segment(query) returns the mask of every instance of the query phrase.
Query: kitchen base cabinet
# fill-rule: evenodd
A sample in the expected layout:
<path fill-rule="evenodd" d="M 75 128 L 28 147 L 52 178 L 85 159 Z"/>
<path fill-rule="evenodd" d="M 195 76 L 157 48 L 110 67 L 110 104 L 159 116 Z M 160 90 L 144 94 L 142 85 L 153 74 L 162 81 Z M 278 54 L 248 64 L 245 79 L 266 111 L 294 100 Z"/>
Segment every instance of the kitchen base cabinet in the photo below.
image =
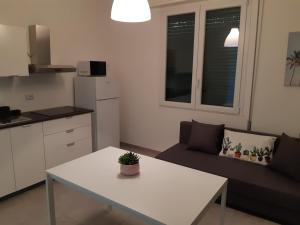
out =
<path fill-rule="evenodd" d="M 88 154 L 91 153 L 92 145 L 92 141 L 91 137 L 88 138 L 82 139 L 74 141 L 60 145 L 57 145 L 45 144 L 46 170 L 56 166 L 83 156 Z"/>
<path fill-rule="evenodd" d="M 92 152 L 91 114 L 91 113 L 84 114 L 41 122 L 10 128 L 0 129 L 0 198 L 7 195 L 45 180 L 46 170 L 53 167 L 86 155 Z"/>
<path fill-rule="evenodd" d="M 15 182 L 13 166 L 13 160 L 12 155 L 10 138 L 10 134 L 9 130 L 0 130 L 0 145 L 1 143 L 0 150 L 0 155 L 1 153 L 0 160 L 0 197 L 2 197 L 15 191 Z"/>
<path fill-rule="evenodd" d="M 56 166 L 75 159 L 88 154 L 92 152 L 92 143 L 91 114 L 85 114 L 83 115 L 75 116 L 61 119 L 57 120 L 48 121 L 43 123 L 44 133 L 45 156 L 46 166 L 46 170 Z"/>
<path fill-rule="evenodd" d="M 11 129 L 11 139 L 13 156 L 15 177 L 16 183 L 16 189 L 19 190 L 39 182 L 45 179 L 45 160 L 44 151 L 43 134 L 43 130 L 42 123 L 38 123 L 36 124 L 27 125 L 16 127 Z"/>

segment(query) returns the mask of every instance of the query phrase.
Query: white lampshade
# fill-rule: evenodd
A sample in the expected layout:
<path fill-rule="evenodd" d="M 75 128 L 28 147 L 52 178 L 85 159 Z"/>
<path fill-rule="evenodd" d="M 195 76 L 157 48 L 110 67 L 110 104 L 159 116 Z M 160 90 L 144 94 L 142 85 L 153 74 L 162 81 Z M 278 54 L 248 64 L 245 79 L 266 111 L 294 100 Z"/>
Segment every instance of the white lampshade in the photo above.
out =
<path fill-rule="evenodd" d="M 238 47 L 239 41 L 239 29 L 237 28 L 232 28 L 230 32 L 225 41 L 224 46 L 225 47 Z"/>
<path fill-rule="evenodd" d="M 148 1 L 146 0 L 114 0 L 112 7 L 111 15 L 111 19 L 116 21 L 125 22 L 142 22 L 149 21 L 151 18 L 151 13 Z"/>

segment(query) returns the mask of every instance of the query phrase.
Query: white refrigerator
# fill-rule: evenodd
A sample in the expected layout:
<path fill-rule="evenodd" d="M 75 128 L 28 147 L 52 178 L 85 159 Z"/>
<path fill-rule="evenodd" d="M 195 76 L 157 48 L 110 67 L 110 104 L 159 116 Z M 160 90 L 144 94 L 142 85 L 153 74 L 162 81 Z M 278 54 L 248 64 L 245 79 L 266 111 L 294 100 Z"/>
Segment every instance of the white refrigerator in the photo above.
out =
<path fill-rule="evenodd" d="M 80 107 L 86 108 L 94 110 L 92 114 L 93 146 L 93 151 L 99 150 L 109 146 L 120 147 L 120 125 L 119 104 L 120 98 L 118 89 L 116 84 L 111 78 L 105 77 L 83 77 L 77 76 L 74 81 L 75 93 L 75 106 Z"/>

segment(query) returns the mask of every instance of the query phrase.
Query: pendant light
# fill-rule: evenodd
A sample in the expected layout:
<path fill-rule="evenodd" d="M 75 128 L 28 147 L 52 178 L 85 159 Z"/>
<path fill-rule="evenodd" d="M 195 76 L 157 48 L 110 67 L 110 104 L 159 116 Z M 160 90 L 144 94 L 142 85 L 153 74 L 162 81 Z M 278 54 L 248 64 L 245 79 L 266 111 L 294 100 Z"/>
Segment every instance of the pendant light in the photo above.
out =
<path fill-rule="evenodd" d="M 149 21 L 151 18 L 151 13 L 149 5 L 148 0 L 114 0 L 112 7 L 111 14 L 111 19 L 116 21 L 123 22 L 142 22 Z"/>
<path fill-rule="evenodd" d="M 232 28 L 225 41 L 224 46 L 225 47 L 238 47 L 239 41 L 239 29 L 237 28 Z"/>

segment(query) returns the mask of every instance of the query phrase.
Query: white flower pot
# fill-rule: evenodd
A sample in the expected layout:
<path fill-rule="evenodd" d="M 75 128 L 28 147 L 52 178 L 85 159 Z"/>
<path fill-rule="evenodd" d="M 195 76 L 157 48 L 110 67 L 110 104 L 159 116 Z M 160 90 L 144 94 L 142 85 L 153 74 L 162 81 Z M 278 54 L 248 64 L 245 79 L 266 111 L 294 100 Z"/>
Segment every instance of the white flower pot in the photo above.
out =
<path fill-rule="evenodd" d="M 120 170 L 121 174 L 127 176 L 131 176 L 139 174 L 140 170 L 139 164 L 130 165 L 126 165 L 120 164 Z"/>

